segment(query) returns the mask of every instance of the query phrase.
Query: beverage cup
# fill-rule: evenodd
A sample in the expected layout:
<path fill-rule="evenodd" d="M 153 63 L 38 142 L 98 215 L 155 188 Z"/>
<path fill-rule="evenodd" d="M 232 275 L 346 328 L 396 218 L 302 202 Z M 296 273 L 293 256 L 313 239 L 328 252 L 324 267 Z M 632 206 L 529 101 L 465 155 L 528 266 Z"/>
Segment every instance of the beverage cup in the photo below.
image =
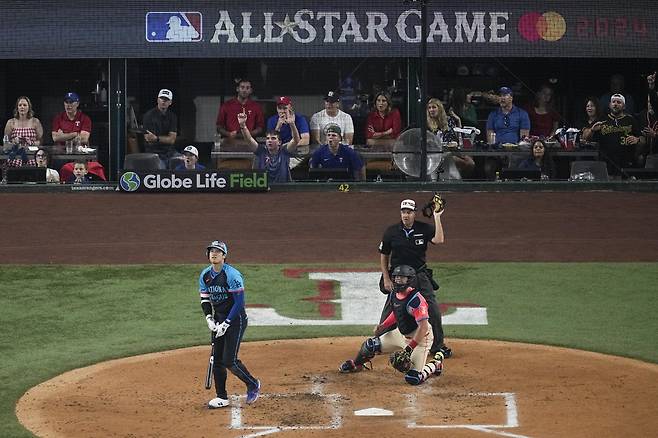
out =
<path fill-rule="evenodd" d="M 65 149 L 67 154 L 71 154 L 73 151 L 73 141 L 71 140 L 67 140 L 65 143 Z"/>

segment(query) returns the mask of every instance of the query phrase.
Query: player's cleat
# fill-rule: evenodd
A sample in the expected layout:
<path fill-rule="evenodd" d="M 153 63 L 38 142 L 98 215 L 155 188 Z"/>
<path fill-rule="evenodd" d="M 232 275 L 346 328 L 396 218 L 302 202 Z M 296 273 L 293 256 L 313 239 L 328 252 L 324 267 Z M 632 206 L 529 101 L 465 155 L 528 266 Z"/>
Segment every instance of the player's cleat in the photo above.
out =
<path fill-rule="evenodd" d="M 224 407 L 229 406 L 230 403 L 228 399 L 224 399 L 219 397 L 216 397 L 208 402 L 208 408 L 211 409 L 215 409 Z"/>
<path fill-rule="evenodd" d="M 251 389 L 248 389 L 247 393 L 246 402 L 247 404 L 251 404 L 255 402 L 258 399 L 260 392 L 261 385 L 259 380 L 257 380 L 257 384 L 255 388 Z"/>
<path fill-rule="evenodd" d="M 356 365 L 354 361 L 350 359 L 341 364 L 339 368 L 339 372 L 344 373 L 360 372 L 363 368 L 363 365 Z"/>
<path fill-rule="evenodd" d="M 439 360 L 443 360 L 452 357 L 453 353 L 451 349 L 447 346 L 445 344 L 440 347 L 440 349 L 435 354 L 434 359 L 438 361 Z"/>
<path fill-rule="evenodd" d="M 443 361 L 436 360 L 431 362 L 435 365 L 435 369 L 432 375 L 439 376 L 442 374 L 443 368 Z"/>

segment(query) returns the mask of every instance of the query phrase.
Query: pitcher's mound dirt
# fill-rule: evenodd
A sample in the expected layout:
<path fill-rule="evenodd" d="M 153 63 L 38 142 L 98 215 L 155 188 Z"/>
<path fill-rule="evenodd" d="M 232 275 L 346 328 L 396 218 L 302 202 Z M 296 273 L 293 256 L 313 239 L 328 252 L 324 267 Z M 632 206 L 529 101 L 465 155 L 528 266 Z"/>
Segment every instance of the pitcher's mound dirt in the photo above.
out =
<path fill-rule="evenodd" d="M 652 436 L 658 428 L 658 366 L 633 360 L 574 350 L 515 343 L 463 340 L 451 340 L 456 356 L 446 361 L 444 374 L 417 387 L 407 385 L 400 374 L 390 368 L 385 357 L 375 357 L 374 370 L 346 375 L 337 373 L 338 365 L 357 351 L 364 338 L 325 338 L 308 340 L 292 340 L 243 343 L 240 357 L 253 374 L 262 380 L 262 396 L 253 406 L 244 405 L 244 385 L 230 374 L 227 386 L 232 399 L 232 407 L 210 411 L 204 405 L 215 393 L 203 389 L 209 347 L 203 346 L 122 359 L 68 372 L 29 390 L 18 403 L 17 414 L 22 424 L 40 437 L 227 437 L 244 436 L 339 437 L 365 435 L 381 437 L 476 437 L 501 435 L 511 437 L 593 437 L 612 436 L 641 437 Z"/>

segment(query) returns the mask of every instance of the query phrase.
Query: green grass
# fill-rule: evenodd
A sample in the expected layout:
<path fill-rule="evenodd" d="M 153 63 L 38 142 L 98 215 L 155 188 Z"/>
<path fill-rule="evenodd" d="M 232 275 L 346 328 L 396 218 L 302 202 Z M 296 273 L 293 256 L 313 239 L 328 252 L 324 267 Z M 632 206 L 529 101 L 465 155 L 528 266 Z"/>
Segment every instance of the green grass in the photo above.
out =
<path fill-rule="evenodd" d="M 0 304 L 1 312 L 0 349 L 0 436 L 18 437 L 32 436 L 18 424 L 14 414 L 15 402 L 27 389 L 65 371 L 112 358 L 206 343 L 207 334 L 199 305 L 197 279 L 201 265 L 131 266 L 32 267 L 0 266 Z M 510 340 L 564 346 L 625 356 L 658 363 L 658 352 L 655 335 L 658 331 L 658 293 L 658 263 L 592 263 L 570 264 L 548 263 L 476 263 L 472 264 L 438 264 L 433 266 L 442 286 L 439 292 L 440 302 L 473 302 L 488 308 L 488 326 L 445 326 L 448 337 Z M 301 299 L 316 295 L 314 280 L 284 278 L 282 265 L 241 265 L 247 288 L 247 302 L 272 306 L 282 315 L 298 318 L 317 317 L 315 303 Z M 252 340 L 371 334 L 370 326 L 337 327 L 250 327 L 245 339 Z M 371 268 L 375 265 L 331 265 L 336 268 Z"/>

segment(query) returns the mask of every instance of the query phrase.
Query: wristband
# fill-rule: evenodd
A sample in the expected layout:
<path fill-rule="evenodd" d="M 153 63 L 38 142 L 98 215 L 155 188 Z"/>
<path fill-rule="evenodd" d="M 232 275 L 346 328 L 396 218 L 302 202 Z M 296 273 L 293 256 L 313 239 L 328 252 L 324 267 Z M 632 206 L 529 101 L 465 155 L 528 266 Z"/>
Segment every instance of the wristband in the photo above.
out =
<path fill-rule="evenodd" d="M 413 339 L 411 339 L 408 345 L 408 348 L 409 346 L 412 350 L 418 345 L 417 342 Z"/>

